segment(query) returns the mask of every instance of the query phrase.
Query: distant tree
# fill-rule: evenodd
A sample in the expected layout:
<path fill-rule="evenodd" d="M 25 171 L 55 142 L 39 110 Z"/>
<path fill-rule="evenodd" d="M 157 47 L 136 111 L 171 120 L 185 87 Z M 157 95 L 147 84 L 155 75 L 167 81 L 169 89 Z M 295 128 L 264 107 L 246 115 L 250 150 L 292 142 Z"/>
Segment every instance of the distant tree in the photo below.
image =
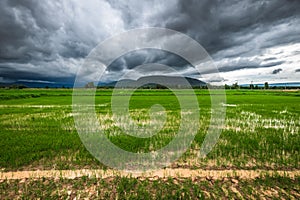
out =
<path fill-rule="evenodd" d="M 156 87 L 156 89 L 167 89 L 167 87 L 159 84 L 157 84 Z"/>
<path fill-rule="evenodd" d="M 22 89 L 27 88 L 27 86 L 20 84 L 12 84 L 14 85 L 10 85 L 9 88 L 10 89 Z"/>
<path fill-rule="evenodd" d="M 269 89 L 269 85 L 268 82 L 265 82 L 264 85 L 264 89 Z"/>
<path fill-rule="evenodd" d="M 86 88 L 95 88 L 94 82 L 90 82 L 86 84 L 85 87 Z"/>
<path fill-rule="evenodd" d="M 45 86 L 45 89 L 49 89 L 49 86 Z"/>
<path fill-rule="evenodd" d="M 232 87 L 234 89 L 238 89 L 239 87 L 238 83 L 237 82 L 233 84 Z"/>
<path fill-rule="evenodd" d="M 254 89 L 254 85 L 252 84 L 250 84 L 250 89 Z"/>
<path fill-rule="evenodd" d="M 225 89 L 231 89 L 231 87 L 229 85 L 225 84 Z"/>
<path fill-rule="evenodd" d="M 253 88 L 258 89 L 258 85 L 254 85 L 256 86 Z"/>
<path fill-rule="evenodd" d="M 18 85 L 18 89 L 20 89 L 29 88 L 27 86 L 20 84 L 22 85 Z"/>

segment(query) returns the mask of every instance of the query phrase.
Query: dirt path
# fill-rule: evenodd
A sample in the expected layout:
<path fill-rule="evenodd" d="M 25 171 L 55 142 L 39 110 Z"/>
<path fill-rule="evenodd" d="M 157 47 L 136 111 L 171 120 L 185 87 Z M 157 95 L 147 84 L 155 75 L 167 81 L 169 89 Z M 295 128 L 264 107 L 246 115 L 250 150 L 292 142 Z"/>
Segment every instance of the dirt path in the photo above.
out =
<path fill-rule="evenodd" d="M 300 176 L 300 170 L 288 171 L 257 170 L 193 170 L 187 169 L 180 168 L 176 169 L 168 169 L 160 170 L 152 172 L 136 173 L 115 171 L 111 170 L 85 170 L 87 169 L 79 170 L 54 170 L 32 171 L 3 172 L 0 172 L 0 180 L 9 179 L 14 179 L 39 178 L 43 177 L 48 178 L 60 178 L 73 179 L 79 177 L 85 176 L 101 178 L 105 178 L 117 176 L 127 177 L 129 176 L 133 177 L 154 178 L 164 178 L 168 177 L 187 178 L 191 178 L 200 177 L 212 179 L 222 179 L 228 177 L 238 177 L 241 179 L 254 179 L 261 176 L 270 175 L 287 176 L 293 178 Z"/>

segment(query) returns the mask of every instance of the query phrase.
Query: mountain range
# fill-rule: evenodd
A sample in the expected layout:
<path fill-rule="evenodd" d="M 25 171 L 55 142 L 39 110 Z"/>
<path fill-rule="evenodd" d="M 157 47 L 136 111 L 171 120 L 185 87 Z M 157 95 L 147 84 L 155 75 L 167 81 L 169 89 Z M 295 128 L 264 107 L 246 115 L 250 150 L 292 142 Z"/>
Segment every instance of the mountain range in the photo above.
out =
<path fill-rule="evenodd" d="M 163 87 L 178 88 L 199 87 L 206 86 L 206 83 L 202 81 L 188 77 L 167 76 L 159 75 L 155 75 L 157 76 L 145 76 L 140 78 L 136 80 L 130 79 L 124 79 L 107 83 L 102 83 L 98 84 L 98 86 L 103 87 L 107 87 L 126 88 L 135 88 L 139 87 L 148 88 L 159 88 Z"/>

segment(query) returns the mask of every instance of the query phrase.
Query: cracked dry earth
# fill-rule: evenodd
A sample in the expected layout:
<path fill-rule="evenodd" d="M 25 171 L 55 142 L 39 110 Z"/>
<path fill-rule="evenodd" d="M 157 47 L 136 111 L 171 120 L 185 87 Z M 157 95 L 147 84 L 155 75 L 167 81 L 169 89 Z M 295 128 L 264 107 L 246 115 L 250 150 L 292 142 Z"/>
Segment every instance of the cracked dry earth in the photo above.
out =
<path fill-rule="evenodd" d="M 300 199 L 300 186 L 299 182 L 300 170 L 286 171 L 264 170 L 196 170 L 181 168 L 166 168 L 166 169 L 143 173 L 108 170 L 90 170 L 86 169 L 78 170 L 47 170 L 4 172 L 0 172 L 0 199 L 35 199 L 39 198 L 60 199 L 159 199 L 207 199 L 280 199 Z"/>

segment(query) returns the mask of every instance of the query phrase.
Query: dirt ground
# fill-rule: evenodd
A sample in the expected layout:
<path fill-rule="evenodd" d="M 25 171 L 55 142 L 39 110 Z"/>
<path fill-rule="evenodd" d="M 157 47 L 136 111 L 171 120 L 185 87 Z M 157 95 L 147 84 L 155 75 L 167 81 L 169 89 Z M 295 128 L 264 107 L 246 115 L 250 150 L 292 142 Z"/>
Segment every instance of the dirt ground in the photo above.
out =
<path fill-rule="evenodd" d="M 85 176 L 91 177 L 102 178 L 115 177 L 113 176 L 129 177 L 162 178 L 171 177 L 182 178 L 186 178 L 205 177 L 211 179 L 221 179 L 229 177 L 238 177 L 241 179 L 253 179 L 264 176 L 268 175 L 272 176 L 273 175 L 286 176 L 292 178 L 300 176 L 300 170 L 287 171 L 261 170 L 195 170 L 180 168 L 174 169 L 170 169 L 166 169 L 149 172 L 131 172 L 108 170 L 90 170 L 86 169 L 80 170 L 59 170 L 27 171 L 5 172 L 0 172 L 0 179 L 16 179 L 35 178 L 39 178 L 43 177 L 48 178 L 61 178 L 72 179 Z"/>

